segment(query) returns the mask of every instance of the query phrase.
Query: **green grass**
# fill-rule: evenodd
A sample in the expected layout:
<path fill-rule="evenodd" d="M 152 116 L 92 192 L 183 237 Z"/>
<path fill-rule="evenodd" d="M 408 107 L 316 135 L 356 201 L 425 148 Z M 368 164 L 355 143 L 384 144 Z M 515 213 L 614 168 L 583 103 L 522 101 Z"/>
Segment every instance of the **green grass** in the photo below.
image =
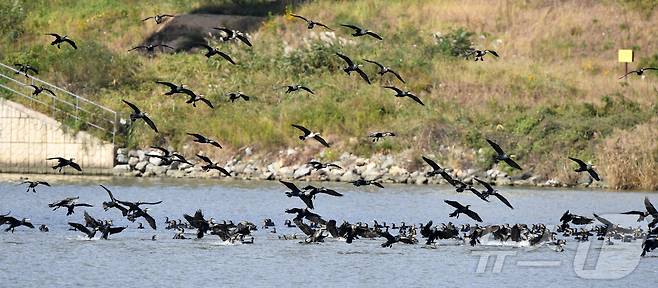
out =
<path fill-rule="evenodd" d="M 641 66 L 657 63 L 653 36 L 658 30 L 648 23 L 657 18 L 645 10 L 655 8 L 655 2 L 608 1 L 596 4 L 586 13 L 573 16 L 575 1 L 558 5 L 547 21 L 552 22 L 530 32 L 519 17 L 538 18 L 547 17 L 542 3 L 511 4 L 476 1 L 466 11 L 453 1 L 316 1 L 287 9 L 319 20 L 334 27 L 337 39 L 330 43 L 311 37 L 304 24 L 283 16 L 281 6 L 261 5 L 269 1 L 192 0 L 188 1 L 80 1 L 54 0 L 12 1 L 0 4 L 0 57 L 4 63 L 23 62 L 36 64 L 43 72 L 39 76 L 124 113 L 129 111 L 119 100 L 128 99 L 149 113 L 162 132 L 157 136 L 141 123 L 135 125 L 132 135 L 121 140 L 131 147 L 165 143 L 181 149 L 190 141 L 184 132 L 199 132 L 218 139 L 229 151 L 252 145 L 260 152 L 274 152 L 287 147 L 302 146 L 290 124 L 297 123 L 322 132 L 335 146 L 325 152 L 326 159 L 336 159 L 345 150 L 365 157 L 375 153 L 399 153 L 412 150 L 415 155 L 431 153 L 443 144 L 485 150 L 485 155 L 470 165 L 485 168 L 492 167 L 491 152 L 483 138 L 492 138 L 514 153 L 528 170 L 552 178 L 567 155 L 597 160 L 597 147 L 618 130 L 630 130 L 657 118 L 657 75 L 649 75 L 646 82 L 634 79 L 627 85 L 615 80 L 619 71 L 615 49 L 637 46 Z M 155 31 L 154 24 L 139 21 L 146 16 L 163 12 L 179 14 L 218 11 L 218 7 L 248 15 L 270 15 L 262 27 L 253 34 L 254 48 L 234 43 L 213 43 L 239 62 L 234 66 L 216 59 L 206 60 L 200 51 L 162 54 L 149 58 L 125 50 L 138 44 Z M 363 66 L 375 83 L 366 86 L 355 74 L 349 77 L 341 71 L 342 62 L 334 53 L 341 52 L 360 62 L 365 58 L 378 61 L 394 68 L 407 80 L 407 84 L 400 83 L 389 75 L 381 79 L 370 64 Z M 185 84 L 217 104 L 214 110 L 186 105 L 182 96 L 163 96 L 166 88 L 155 84 L 156 79 Z M 458 55 L 469 46 L 497 49 L 501 59 L 488 58 L 485 62 L 466 61 Z M 385 41 L 350 37 L 338 23 L 360 24 L 383 34 Z M 81 47 L 76 51 L 51 47 L 46 32 L 68 33 Z M 398 99 L 380 86 L 392 84 L 415 91 L 426 104 L 423 108 L 408 99 Z M 373 145 L 365 136 L 374 130 L 393 130 L 400 136 Z M 293 83 L 305 84 L 317 91 L 316 95 L 285 94 L 281 86 Z M 253 97 L 251 102 L 229 103 L 224 94 L 238 89 Z M 628 18 L 643 17 L 649 20 L 619 23 L 609 20 L 623 12 Z M 460 155 L 439 155 L 445 162 Z M 623 37 L 598 37 L 603 32 Z"/>

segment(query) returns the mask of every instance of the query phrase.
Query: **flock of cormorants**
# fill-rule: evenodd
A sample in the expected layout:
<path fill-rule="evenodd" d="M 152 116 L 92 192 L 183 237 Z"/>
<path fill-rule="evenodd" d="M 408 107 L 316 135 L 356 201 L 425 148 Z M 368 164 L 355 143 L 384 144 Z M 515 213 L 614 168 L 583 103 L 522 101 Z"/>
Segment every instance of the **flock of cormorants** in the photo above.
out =
<path fill-rule="evenodd" d="M 385 238 L 382 247 L 391 247 L 394 243 L 418 244 L 418 233 L 425 240 L 425 245 L 431 245 L 438 240 L 457 240 L 476 246 L 486 234 L 502 242 L 526 242 L 530 245 L 553 244 L 559 252 L 568 236 L 578 241 L 588 241 L 591 235 L 611 243 L 612 238 L 627 241 L 643 239 L 643 255 L 658 247 L 658 213 L 647 197 L 644 202 L 645 210 L 623 212 L 639 216 L 638 221 L 644 221 L 646 217 L 652 217 L 647 230 L 621 227 L 595 214 L 593 218 L 572 214 L 567 211 L 560 219 L 561 224 L 551 231 L 545 224 L 462 225 L 458 227 L 450 222 L 434 225 L 432 221 L 412 225 L 374 222 L 372 226 L 363 222 L 351 223 L 344 221 L 339 226 L 336 220 L 329 220 L 313 212 L 315 198 L 321 194 L 338 197 L 344 196 L 335 190 L 310 185 L 300 188 L 290 182 L 280 181 L 288 190 L 284 195 L 301 199 L 306 207 L 286 209 L 286 213 L 296 215 L 284 224 L 288 227 L 297 227 L 305 236 L 303 243 L 323 242 L 326 237 L 344 239 L 347 244 L 359 238 Z M 253 243 L 254 239 L 251 232 L 258 229 L 254 223 L 243 221 L 235 224 L 231 221 L 215 222 L 214 218 L 207 219 L 200 209 L 192 215 L 182 215 L 187 222 L 165 219 L 166 229 L 175 229 L 174 239 L 186 239 L 185 230 L 196 230 L 196 238 L 202 238 L 206 235 L 216 235 L 223 241 Z M 473 179 L 485 189 L 479 189 L 454 176 L 431 159 L 423 157 L 424 161 L 432 168 L 427 177 L 440 176 L 460 193 L 468 190 L 482 200 L 490 203 L 489 196 L 493 196 L 509 208 L 514 209 L 510 202 L 488 183 L 478 178 Z M 101 203 L 105 210 L 116 209 L 132 223 L 141 217 L 154 230 L 157 226 L 156 221 L 148 212 L 148 207 L 162 202 L 134 202 L 116 199 L 110 189 L 100 185 L 108 193 L 109 201 Z M 128 228 L 113 226 L 112 221 L 94 218 L 84 211 L 84 223 L 68 222 L 69 226 L 92 239 L 99 231 L 103 240 Z M 184 86 L 164 81 L 155 82 L 170 89 L 164 95 L 185 94 L 190 98 L 185 102 L 195 107 L 199 101 L 213 109 L 213 104 L 207 99 Z M 456 209 L 447 216 L 457 218 L 462 214 L 477 222 L 483 222 L 481 217 L 467 205 L 451 200 L 445 200 L 446 204 Z M 342 70 L 349 75 L 355 71 L 367 84 L 371 84 L 371 79 L 352 58 L 336 51 L 336 56 L 342 59 L 346 65 Z M 248 46 L 252 46 L 249 36 L 243 32 L 223 27 L 213 28 L 221 33 L 220 40 L 226 42 L 236 39 Z M 131 110 L 130 119 L 132 123 L 141 119 L 154 131 L 158 133 L 155 122 L 134 103 L 121 99 Z M 70 197 L 47 205 L 54 210 L 66 207 L 68 216 L 74 214 L 76 207 L 91 207 L 91 204 L 77 202 L 79 197 Z M 515 169 L 522 170 L 521 166 L 493 140 L 485 139 L 495 152 L 495 162 L 503 161 Z M 162 159 L 165 163 L 178 162 L 194 165 L 182 155 L 160 147 L 151 147 L 161 153 L 147 155 Z M 20 226 L 35 227 L 28 219 L 19 220 L 8 213 L 0 216 L 0 225 L 10 225 L 5 231 L 13 231 Z M 300 140 L 312 139 L 327 147 L 331 146 L 319 133 L 301 125 L 291 125 L 301 131 Z M 351 24 L 340 25 L 353 30 L 352 36 L 357 37 L 367 36 L 382 41 L 383 37 L 373 31 Z M 587 172 L 593 180 L 601 181 L 592 164 L 576 158 L 568 157 L 579 165 L 575 172 Z M 196 154 L 206 164 L 201 166 L 204 171 L 213 169 L 228 177 L 232 174 L 205 155 Z M 464 53 L 465 58 L 474 57 L 475 61 L 484 61 L 484 55 L 500 56 L 496 51 L 471 48 Z M 393 90 L 396 97 L 406 97 L 421 105 L 425 105 L 416 94 L 391 85 L 386 85 L 382 88 Z M 218 49 L 205 43 L 198 44 L 207 50 L 206 57 L 220 56 L 231 64 L 236 64 L 232 57 Z M 67 166 L 82 172 L 81 167 L 71 159 L 54 157 L 46 159 L 59 161 L 52 168 L 61 171 Z M 67 36 L 49 32 L 55 39 L 50 43 L 58 48 L 65 43 L 77 50 L 77 44 Z M 402 83 L 406 83 L 396 71 L 375 61 L 364 59 L 368 63 L 376 65 L 380 76 L 390 73 Z M 221 145 L 215 140 L 197 133 L 188 133 L 196 143 L 207 144 L 222 149 Z M 150 44 L 133 47 L 128 51 L 143 50 L 151 54 L 158 47 L 176 49 L 164 44 Z M 308 30 L 317 26 L 334 31 L 329 26 L 296 14 L 290 16 L 306 21 Z M 322 163 L 314 160 L 307 163 L 314 169 L 343 169 L 332 163 Z M 285 94 L 302 90 L 315 95 L 311 88 L 298 84 L 285 85 Z M 392 131 L 379 131 L 368 134 L 374 143 L 383 138 L 397 135 Z M 376 179 L 361 179 L 351 182 L 355 186 L 372 185 L 381 188 L 385 187 Z M 14 64 L 29 79 L 29 73 L 38 74 L 38 70 L 29 64 Z M 24 181 L 28 191 L 36 192 L 35 188 L 40 185 L 51 186 L 45 181 Z M 163 14 L 146 18 L 141 21 L 152 19 L 159 24 L 176 15 Z M 240 92 L 233 92 L 228 95 L 231 102 L 240 99 L 249 101 L 250 97 Z M 51 90 L 33 85 L 26 85 L 33 89 L 33 96 L 45 91 L 54 94 Z M 622 78 L 634 73 L 641 76 L 646 70 L 658 70 L 650 67 L 627 72 Z M 275 229 L 272 219 L 265 219 L 262 227 Z M 595 219 L 602 224 L 593 228 L 577 227 L 593 223 Z M 297 234 L 280 236 L 281 239 L 298 239 Z M 45 225 L 41 225 L 40 230 L 46 232 L 50 229 Z M 390 234 L 397 229 L 397 235 Z"/>

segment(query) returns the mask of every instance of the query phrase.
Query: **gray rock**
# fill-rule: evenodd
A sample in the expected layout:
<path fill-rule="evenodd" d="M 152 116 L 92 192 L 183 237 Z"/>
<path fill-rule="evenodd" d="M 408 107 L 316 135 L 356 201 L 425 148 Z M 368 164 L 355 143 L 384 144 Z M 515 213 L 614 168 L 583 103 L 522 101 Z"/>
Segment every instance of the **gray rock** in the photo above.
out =
<path fill-rule="evenodd" d="M 423 184 L 427 184 L 428 180 L 426 177 L 422 176 L 419 176 L 415 178 L 415 184 L 419 185 Z"/>
<path fill-rule="evenodd" d="M 144 172 L 147 165 L 149 164 L 148 161 L 140 161 L 135 165 L 134 169 L 141 172 Z"/>
<path fill-rule="evenodd" d="M 180 178 L 185 177 L 187 173 L 185 171 L 181 170 L 178 170 L 170 169 L 168 170 L 167 170 L 165 175 L 169 177 L 176 178 Z"/>
<path fill-rule="evenodd" d="M 126 164 L 128 163 L 129 157 L 127 155 L 121 154 L 117 154 L 116 158 L 116 162 L 119 164 Z"/>
<path fill-rule="evenodd" d="M 149 163 L 145 168 L 145 174 L 147 173 L 152 174 L 155 176 L 160 176 L 164 175 L 167 171 L 167 167 L 165 166 L 160 166 L 154 165 Z"/>
<path fill-rule="evenodd" d="M 121 155 L 128 156 L 128 152 L 129 152 L 127 148 L 118 148 L 116 152 L 116 155 Z"/>
<path fill-rule="evenodd" d="M 294 179 L 298 179 L 311 174 L 312 168 L 308 165 L 304 165 L 294 171 L 293 176 Z"/>
<path fill-rule="evenodd" d="M 340 176 L 339 180 L 342 182 L 351 182 L 356 180 L 359 179 L 359 176 L 352 172 L 354 171 L 351 170 L 349 171 L 348 171 L 341 176 Z"/>
<path fill-rule="evenodd" d="M 134 157 L 139 158 L 138 150 L 131 150 L 128 152 L 128 156 L 130 157 Z"/>
<path fill-rule="evenodd" d="M 115 174 L 119 173 L 123 173 L 130 172 L 130 166 L 126 164 L 121 164 L 113 167 L 113 171 Z"/>
<path fill-rule="evenodd" d="M 155 157 L 149 157 L 148 162 L 153 165 L 156 166 L 160 166 L 162 163 L 163 162 L 162 159 Z"/>
<path fill-rule="evenodd" d="M 140 158 L 134 157 L 130 157 L 127 162 L 129 166 L 133 168 L 140 162 L 139 159 Z"/>

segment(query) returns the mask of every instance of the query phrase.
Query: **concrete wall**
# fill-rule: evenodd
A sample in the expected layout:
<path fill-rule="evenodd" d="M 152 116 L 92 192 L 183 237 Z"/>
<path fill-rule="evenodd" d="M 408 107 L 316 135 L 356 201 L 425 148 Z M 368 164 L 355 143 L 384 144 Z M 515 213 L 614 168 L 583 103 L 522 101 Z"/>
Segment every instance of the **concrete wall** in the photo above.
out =
<path fill-rule="evenodd" d="M 55 157 L 74 158 L 76 163 L 80 164 L 83 170 L 83 174 L 109 174 L 114 162 L 114 145 L 100 140 L 84 132 L 79 132 L 75 135 L 62 129 L 64 127 L 57 121 L 41 113 L 32 110 L 22 105 L 0 98 L 0 172 L 39 173 L 58 173 L 50 168 L 58 162 L 45 160 L 49 157 Z M 75 170 L 67 168 L 65 173 L 78 174 Z"/>

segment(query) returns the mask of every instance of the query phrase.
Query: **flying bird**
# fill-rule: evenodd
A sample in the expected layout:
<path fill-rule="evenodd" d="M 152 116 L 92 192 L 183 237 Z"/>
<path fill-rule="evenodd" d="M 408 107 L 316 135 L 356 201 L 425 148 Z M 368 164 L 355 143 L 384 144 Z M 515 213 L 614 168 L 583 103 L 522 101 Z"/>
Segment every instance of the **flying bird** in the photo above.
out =
<path fill-rule="evenodd" d="M 219 55 L 227 61 L 234 65 L 236 64 L 234 60 L 227 54 L 223 52 L 218 49 L 213 47 L 206 44 L 198 44 L 201 46 L 207 49 L 207 53 L 204 54 L 205 57 L 210 58 L 215 55 Z"/>
<path fill-rule="evenodd" d="M 27 86 L 34 89 L 33 93 L 32 91 L 32 96 L 36 96 L 43 92 L 46 92 L 54 96 L 56 96 L 54 92 L 51 90 L 43 86 L 39 86 L 32 84 L 28 85 Z"/>
<path fill-rule="evenodd" d="M 59 46 L 63 43 L 67 43 L 75 49 L 77 49 L 76 43 L 73 40 L 69 39 L 67 35 L 62 36 L 58 34 L 54 33 L 49 33 L 44 35 L 49 35 L 55 37 L 55 39 L 49 44 L 52 45 L 56 45 L 57 47 L 58 48 L 62 48 Z"/>
<path fill-rule="evenodd" d="M 354 32 L 351 36 L 358 37 L 367 35 L 375 38 L 379 40 L 383 40 L 383 38 L 377 34 L 372 31 L 353 25 L 347 24 L 341 24 L 341 26 L 350 28 L 354 30 Z"/>
<path fill-rule="evenodd" d="M 658 68 L 650 67 L 644 67 L 642 68 L 638 68 L 640 69 L 630 71 L 619 78 L 620 79 L 625 78 L 629 75 L 634 73 L 638 76 L 643 76 L 644 72 L 648 70 L 653 70 L 658 71 Z"/>
<path fill-rule="evenodd" d="M 415 244 L 416 242 L 411 238 L 407 236 L 403 236 L 399 235 L 393 236 L 387 231 L 377 231 L 378 234 L 386 239 L 386 242 L 382 243 L 381 247 L 385 248 L 388 247 L 392 247 L 392 245 L 396 243 Z"/>
<path fill-rule="evenodd" d="M 37 69 L 34 67 L 28 64 L 15 63 L 14 66 L 18 68 L 15 74 L 19 74 L 22 72 L 27 77 L 29 77 L 29 72 L 31 71 L 35 74 L 39 74 Z"/>
<path fill-rule="evenodd" d="M 499 57 L 498 53 L 496 51 L 492 50 L 479 50 L 475 49 L 466 55 L 466 57 L 473 55 L 475 56 L 475 61 L 484 61 L 484 58 L 483 58 L 486 54 L 490 54 L 496 57 Z"/>
<path fill-rule="evenodd" d="M 59 169 L 60 173 L 64 167 L 68 166 L 78 171 L 82 171 L 80 165 L 74 162 L 73 163 L 74 158 L 67 159 L 60 157 L 52 157 L 50 158 L 45 159 L 48 160 L 57 160 L 58 162 L 55 166 L 51 166 L 53 170 Z"/>
<path fill-rule="evenodd" d="M 395 96 L 398 97 L 407 97 L 424 106 L 424 103 L 414 94 L 410 91 L 404 91 L 396 87 L 392 86 L 384 86 L 384 88 L 390 89 L 396 92 Z"/>
<path fill-rule="evenodd" d="M 203 135 L 195 133 L 186 133 L 189 135 L 195 138 L 193 141 L 194 142 L 202 144 L 209 144 L 211 145 L 219 148 L 222 149 L 222 147 L 218 142 Z"/>
<path fill-rule="evenodd" d="M 233 92 L 227 93 L 228 98 L 229 96 L 229 101 L 233 103 L 233 102 L 237 100 L 242 99 L 245 101 L 249 101 L 250 99 L 250 97 L 244 94 L 240 91 L 236 91 L 238 92 Z"/>
<path fill-rule="evenodd" d="M 287 85 L 283 87 L 287 89 L 285 93 L 289 93 L 298 91 L 303 90 L 311 94 L 315 94 L 311 89 L 305 86 L 297 84 L 292 84 L 294 85 Z"/>
<path fill-rule="evenodd" d="M 393 132 L 371 132 L 368 137 L 371 138 L 372 138 L 372 142 L 377 142 L 386 137 L 395 136 L 397 135 Z"/>
<path fill-rule="evenodd" d="M 340 166 L 332 163 L 322 163 L 318 161 L 309 161 L 307 164 L 311 166 L 313 169 L 318 170 L 324 169 L 326 168 L 330 170 L 333 168 L 339 169 L 343 169 Z"/>
<path fill-rule="evenodd" d="M 646 217 L 650 216 L 654 219 L 649 225 L 650 228 L 655 226 L 658 222 L 658 212 L 651 202 L 650 201 L 648 197 L 645 197 L 644 202 L 645 207 L 645 211 L 630 211 L 622 213 L 620 214 L 633 215 L 638 215 L 639 217 L 637 221 L 639 222 L 643 221 Z"/>
<path fill-rule="evenodd" d="M 320 133 L 310 131 L 310 130 L 302 126 L 294 124 L 290 125 L 300 130 L 304 133 L 304 135 L 300 135 L 299 138 L 300 140 L 304 141 L 310 138 L 312 138 L 319 142 L 324 146 L 326 147 L 330 147 L 330 145 L 324 140 L 320 134 Z"/>
<path fill-rule="evenodd" d="M 25 184 L 29 184 L 28 185 L 26 192 L 29 192 L 30 190 L 34 193 L 36 193 L 36 192 L 35 188 L 39 185 L 47 186 L 50 187 L 50 185 L 48 182 L 42 181 L 35 181 L 23 180 L 19 185 Z"/>
<path fill-rule="evenodd" d="M 365 61 L 374 64 L 379 67 L 377 74 L 383 76 L 387 73 L 393 74 L 395 77 L 403 83 L 406 83 L 397 72 L 388 67 L 381 64 L 375 61 L 370 60 L 366 59 L 362 59 Z"/>
<path fill-rule="evenodd" d="M 175 15 L 165 14 L 161 14 L 163 15 L 156 15 L 152 16 L 142 19 L 142 22 L 152 19 L 154 20 L 156 24 L 160 24 L 164 22 L 168 17 L 175 17 Z"/>
<path fill-rule="evenodd" d="M 380 188 L 384 188 L 384 187 L 381 183 L 377 182 L 374 180 L 366 180 L 362 178 L 361 178 L 351 182 L 350 183 L 357 187 L 362 186 L 367 186 L 372 185 Z"/>
<path fill-rule="evenodd" d="M 480 192 L 482 193 L 482 197 L 486 200 L 486 198 L 493 195 L 497 198 L 507 206 L 512 209 L 514 209 L 513 207 L 507 199 L 500 194 L 488 183 L 477 178 L 473 178 L 475 180 L 484 186 L 484 187 L 488 190 Z"/>
<path fill-rule="evenodd" d="M 152 120 L 135 105 L 127 101 L 122 99 L 123 102 L 130 107 L 133 111 L 130 115 L 131 123 L 135 122 L 136 120 L 141 119 L 153 130 L 157 133 L 159 133 L 158 132 L 157 128 Z"/>
<path fill-rule="evenodd" d="M 142 45 L 134 47 L 128 50 L 129 52 L 132 51 L 140 49 L 146 50 L 148 52 L 146 53 L 151 53 L 155 52 L 155 48 L 159 47 L 168 48 L 174 50 L 175 50 L 175 48 L 171 46 L 164 44 L 150 44 L 146 45 Z"/>
<path fill-rule="evenodd" d="M 160 84 L 166 86 L 170 88 L 170 91 L 169 91 L 163 94 L 166 95 L 171 95 L 179 93 L 184 94 L 186 94 L 190 96 L 195 96 L 194 92 L 187 88 L 185 88 L 183 84 L 179 85 L 174 84 L 174 83 L 162 81 L 155 81 L 155 83 Z"/>
<path fill-rule="evenodd" d="M 197 154 L 196 156 L 203 160 L 207 164 L 202 166 L 203 171 L 207 171 L 210 169 L 218 170 L 221 173 L 228 177 L 230 177 L 231 176 L 229 172 L 225 169 L 224 168 L 219 166 L 211 160 L 206 156 L 201 155 Z"/>
<path fill-rule="evenodd" d="M 214 107 L 210 101 L 202 95 L 197 95 L 193 93 L 192 94 L 194 95 L 190 95 L 188 94 L 190 98 L 185 102 L 188 104 L 192 104 L 193 107 L 196 107 L 196 102 L 200 101 L 204 103 L 209 107 L 212 109 L 214 109 Z"/>
<path fill-rule="evenodd" d="M 351 75 L 351 72 L 357 72 L 363 80 L 364 80 L 369 84 L 371 84 L 367 74 L 347 56 L 340 53 L 336 53 L 337 57 L 338 56 L 345 61 L 347 65 L 346 67 L 342 69 L 346 74 Z"/>
<path fill-rule="evenodd" d="M 448 200 L 444 200 L 444 202 L 453 207 L 457 209 L 448 216 L 450 217 L 454 217 L 458 218 L 461 213 L 465 214 L 472 219 L 479 222 L 483 222 L 479 215 L 475 212 L 469 209 L 470 205 L 465 206 L 456 201 Z"/>
<path fill-rule="evenodd" d="M 490 139 L 486 139 L 490 146 L 495 150 L 496 154 L 494 158 L 495 162 L 503 161 L 512 167 L 519 170 L 523 170 L 512 158 L 516 156 L 512 155 L 509 155 L 504 152 L 500 146 L 491 140 Z"/>
<path fill-rule="evenodd" d="M 575 158 L 571 157 L 567 157 L 571 160 L 577 163 L 579 167 L 573 171 L 578 172 L 588 172 L 591 177 L 597 181 L 600 181 L 600 178 L 596 171 L 594 170 L 595 166 L 594 166 L 590 163 L 586 163 L 582 160 Z"/>
<path fill-rule="evenodd" d="M 243 33 L 239 31 L 230 29 L 225 27 L 214 27 L 216 28 L 211 28 L 226 33 L 226 36 L 222 37 L 222 41 L 228 41 L 233 39 L 237 39 L 249 46 L 252 47 L 252 45 L 247 36 Z"/>
<path fill-rule="evenodd" d="M 311 20 L 308 19 L 302 16 L 295 14 L 290 14 L 290 16 L 304 20 L 307 24 L 307 29 L 312 29 L 316 26 L 324 27 L 325 28 L 332 31 L 334 30 L 324 24 Z"/>

